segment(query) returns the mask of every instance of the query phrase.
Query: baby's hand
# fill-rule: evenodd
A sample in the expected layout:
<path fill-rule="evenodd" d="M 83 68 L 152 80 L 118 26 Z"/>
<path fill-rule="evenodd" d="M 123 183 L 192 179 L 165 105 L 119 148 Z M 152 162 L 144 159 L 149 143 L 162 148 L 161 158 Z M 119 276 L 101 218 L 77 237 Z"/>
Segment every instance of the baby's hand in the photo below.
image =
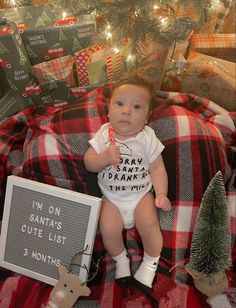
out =
<path fill-rule="evenodd" d="M 106 156 L 108 160 L 108 164 L 112 165 L 115 168 L 119 165 L 120 161 L 120 151 L 118 146 L 116 145 L 113 145 L 109 146 L 106 150 Z"/>
<path fill-rule="evenodd" d="M 160 208 L 164 211 L 170 211 L 171 209 L 171 204 L 169 200 L 165 194 L 157 194 L 155 199 L 155 203 L 156 207 Z"/>

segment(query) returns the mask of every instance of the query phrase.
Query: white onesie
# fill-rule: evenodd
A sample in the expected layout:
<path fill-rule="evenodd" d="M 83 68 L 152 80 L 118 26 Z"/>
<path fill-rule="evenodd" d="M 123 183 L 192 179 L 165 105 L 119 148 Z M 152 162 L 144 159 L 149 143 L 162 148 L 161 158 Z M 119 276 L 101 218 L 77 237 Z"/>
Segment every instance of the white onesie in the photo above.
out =
<path fill-rule="evenodd" d="M 116 169 L 112 166 L 107 167 L 98 173 L 98 184 L 104 196 L 119 209 L 126 229 L 132 228 L 134 225 L 134 211 L 136 206 L 141 199 L 152 187 L 149 171 L 150 164 L 160 155 L 164 148 L 164 146 L 158 138 L 157 138 L 153 129 L 146 125 L 141 132 L 140 132 L 134 137 L 122 141 L 115 138 L 115 143 L 119 146 L 120 152 L 120 163 Z M 96 152 L 99 153 L 105 150 L 110 144 L 108 136 L 108 129 L 110 124 L 108 123 L 102 125 L 95 135 L 89 142 Z"/>

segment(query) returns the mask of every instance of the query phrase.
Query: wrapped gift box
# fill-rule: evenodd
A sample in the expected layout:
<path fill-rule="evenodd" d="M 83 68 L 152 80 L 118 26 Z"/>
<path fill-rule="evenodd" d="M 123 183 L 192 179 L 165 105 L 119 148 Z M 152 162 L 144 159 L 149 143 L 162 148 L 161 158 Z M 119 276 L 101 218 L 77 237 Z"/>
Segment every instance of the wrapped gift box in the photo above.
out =
<path fill-rule="evenodd" d="M 68 88 L 65 82 L 61 80 L 52 80 L 52 81 L 45 83 L 41 84 L 40 86 L 42 90 L 42 92 L 41 99 L 44 105 L 55 105 L 67 103 L 71 102 L 73 100 L 73 96 L 71 95 L 70 88 Z"/>
<path fill-rule="evenodd" d="M 19 112 L 21 108 L 22 98 L 20 95 L 15 92 L 11 90 L 4 95 L 4 96 L 0 98 L 0 122 L 5 120 L 8 117 Z"/>
<path fill-rule="evenodd" d="M 89 15 L 85 15 L 88 17 L 80 16 L 79 20 L 73 17 L 69 17 L 69 22 L 67 22 L 68 18 L 62 14 L 64 13 L 60 7 L 55 4 L 49 3 L 48 4 L 34 5 L 22 6 L 9 8 L 0 10 L 0 18 L 4 18 L 14 22 L 19 26 L 19 30 L 23 33 L 26 29 L 41 28 L 53 26 L 57 27 L 65 25 L 72 25 L 76 23 L 85 22 L 85 19 L 90 20 L 95 20 Z M 21 24 L 24 23 L 24 26 Z"/>
<path fill-rule="evenodd" d="M 33 73 L 29 59 L 20 35 L 16 26 L 14 23 L 5 19 L 0 19 L 0 69 L 3 73 L 5 77 L 5 80 L 0 82 L 8 84 L 10 88 L 14 91 L 22 91 L 26 85 L 33 82 Z"/>
<path fill-rule="evenodd" d="M 103 83 L 116 81 L 121 76 L 127 73 L 127 60 L 130 48 L 128 40 L 124 45 L 118 48 L 111 50 L 106 50 L 103 46 L 99 45 L 94 45 L 87 48 L 79 51 L 74 54 L 76 66 L 76 71 L 78 79 L 79 86 L 86 86 Z"/>
<path fill-rule="evenodd" d="M 236 46 L 236 35 L 234 34 L 222 34 L 217 33 L 213 34 L 196 34 L 192 35 L 190 45 L 190 50 L 193 51 L 199 52 L 207 55 L 212 56 L 223 59 L 229 61 L 236 62 L 236 52 L 235 54 Z"/>
<path fill-rule="evenodd" d="M 185 69 L 186 63 L 187 65 L 187 60 L 184 58 L 182 54 L 179 54 L 178 58 L 174 60 L 172 60 L 165 71 L 161 87 L 161 90 L 166 91 L 171 91 L 176 92 L 180 91 L 181 85 L 181 81 L 184 75 Z"/>
<path fill-rule="evenodd" d="M 224 8 L 221 10 L 216 23 L 215 30 L 214 32 L 217 33 L 234 33 L 235 31 L 235 1 L 233 0 L 223 0 Z M 226 31 L 227 27 L 228 28 L 228 26 L 230 31 Z"/>
<path fill-rule="evenodd" d="M 160 90 L 162 82 L 164 76 L 164 72 L 165 64 L 167 60 L 167 56 L 169 51 L 169 47 L 164 45 L 159 41 L 154 42 L 148 39 L 143 43 L 143 46 L 140 46 L 142 50 L 143 55 L 137 58 L 136 67 L 132 68 L 132 65 L 128 65 L 128 71 L 133 72 L 131 71 L 136 70 L 137 74 L 144 78 L 145 78 L 152 82 L 156 90 Z"/>
<path fill-rule="evenodd" d="M 39 84 L 34 82 L 34 83 L 26 87 L 26 88 L 21 94 L 21 99 L 19 100 L 21 109 L 27 106 L 36 105 L 45 105 L 49 106 L 53 105 L 56 106 L 64 104 L 72 103 L 76 102 L 79 98 L 83 97 L 86 93 L 102 85 L 100 84 L 82 87 L 68 87 L 65 81 L 61 80 L 51 80 L 51 81 Z"/>
<path fill-rule="evenodd" d="M 187 62 L 186 57 L 186 53 L 188 46 L 189 42 L 187 41 L 180 41 L 173 44 L 168 53 L 168 54 L 165 66 L 164 75 L 161 86 L 161 90 L 166 91 L 171 91 L 176 92 L 180 91 L 181 83 L 184 73 Z"/>
<path fill-rule="evenodd" d="M 71 25 L 63 25 L 55 26 L 56 22 L 53 26 L 48 27 L 27 29 L 21 35 L 32 65 L 40 63 L 49 60 L 68 55 L 73 55 L 77 51 L 86 47 L 90 45 L 94 38 L 95 30 L 95 22 L 85 16 L 82 18 L 81 16 L 80 22 L 77 22 Z"/>
<path fill-rule="evenodd" d="M 43 83 L 54 80 L 64 80 L 68 87 L 73 86 L 75 86 L 75 81 L 73 72 L 74 60 L 73 56 L 69 55 L 68 56 L 62 57 L 57 58 L 50 61 L 39 63 L 33 66 L 33 69 L 39 83 Z"/>
<path fill-rule="evenodd" d="M 71 102 L 75 100 L 75 99 L 71 93 L 70 88 L 67 87 L 66 83 L 62 80 L 53 80 L 40 84 L 34 82 L 26 87 L 21 93 L 22 100 L 21 101 L 21 109 L 27 106 L 36 105 L 52 105 L 63 104 Z"/>
<path fill-rule="evenodd" d="M 181 92 L 185 92 L 197 95 L 201 97 L 204 97 L 216 103 L 227 110 L 232 111 L 236 111 L 235 90 L 235 74 L 236 64 L 232 62 L 223 60 L 218 58 L 207 56 L 207 55 L 195 52 L 190 52 L 187 65 L 185 69 L 185 73 L 181 83 Z"/>
<path fill-rule="evenodd" d="M 0 17 L 2 21 L 2 26 L 0 26 L 0 69 L 5 92 L 10 88 L 19 92 L 20 96 L 25 90 L 27 94 L 29 88 L 34 92 L 34 83 L 37 82 L 32 66 L 36 64 L 62 57 L 72 55 L 77 51 L 88 46 L 94 38 L 96 27 L 95 19 L 89 15 L 80 16 L 79 20 L 73 17 L 62 18 L 62 12 L 57 9 L 54 6 L 50 5 L 42 5 L 12 8 L 0 11 Z M 41 101 L 41 96 L 37 97 L 34 93 L 27 95 L 26 105 Z M 8 29 L 4 26 L 6 22 Z M 11 29 L 9 33 L 8 28 Z"/>
<path fill-rule="evenodd" d="M 63 56 L 72 55 L 77 51 L 90 45 L 94 38 L 96 27 L 95 18 L 90 15 L 79 16 L 79 19 L 71 16 L 63 17 L 63 12 L 54 5 L 50 4 L 45 5 L 39 5 L 14 8 L 7 9 L 0 12 L 0 16 L 14 22 L 18 27 L 22 39 L 32 65 Z"/>
<path fill-rule="evenodd" d="M 55 13 L 56 13 L 53 9 L 52 5 L 31 5 L 29 6 L 23 6 L 8 8 L 4 10 L 0 11 L 0 18 L 4 18 L 9 20 L 12 21 L 18 25 L 19 24 L 24 24 L 24 28 L 22 28 L 21 32 L 28 28 L 32 28 L 37 26 L 37 25 L 41 24 L 41 28 L 44 24 L 44 26 L 50 26 L 56 17 Z"/>
<path fill-rule="evenodd" d="M 226 11 L 225 13 L 225 6 L 227 6 L 231 4 L 232 0 L 226 0 L 222 1 L 218 1 L 212 2 L 212 6 L 206 7 L 206 16 L 203 17 L 200 13 L 199 7 L 204 3 L 199 2 L 199 6 L 198 7 L 194 1 L 171 1 L 172 6 L 174 9 L 175 13 L 175 17 L 179 18 L 182 17 L 190 17 L 190 18 L 198 23 L 198 32 L 203 33 L 214 33 L 215 31 L 216 26 L 219 22 L 219 19 L 223 19 L 222 12 L 224 12 L 224 18 L 227 13 Z"/>

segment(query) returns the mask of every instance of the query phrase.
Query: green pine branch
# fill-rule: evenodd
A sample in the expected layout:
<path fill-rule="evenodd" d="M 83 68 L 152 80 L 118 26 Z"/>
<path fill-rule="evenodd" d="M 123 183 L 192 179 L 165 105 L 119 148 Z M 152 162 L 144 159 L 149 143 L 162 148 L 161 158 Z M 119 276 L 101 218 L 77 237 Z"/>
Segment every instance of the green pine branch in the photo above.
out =
<path fill-rule="evenodd" d="M 178 2 L 171 0 L 154 1 L 142 0 L 115 0 L 111 1 L 99 0 L 84 0 L 80 1 L 74 0 L 56 0 L 52 2 L 69 13 L 77 17 L 84 14 L 95 14 L 98 20 L 107 21 L 102 25 L 98 25 L 98 33 L 96 36 L 96 43 L 100 44 L 104 44 L 109 47 L 119 46 L 124 39 L 131 38 L 131 52 L 137 55 L 139 52 L 139 45 L 144 42 L 148 38 L 170 46 L 174 41 L 186 39 L 186 32 L 198 29 L 202 23 L 209 19 L 213 3 L 214 4 L 213 0 L 179 0 Z M 177 17 L 175 10 L 179 3 L 185 5 L 190 3 L 195 11 L 198 15 L 198 20 L 192 20 L 189 16 Z M 108 40 L 105 33 L 107 24 L 111 26 L 112 39 Z M 168 21 L 164 26 L 159 14 L 163 14 L 168 17 Z M 154 6 L 158 6 L 159 11 L 153 17 L 153 10 Z"/>

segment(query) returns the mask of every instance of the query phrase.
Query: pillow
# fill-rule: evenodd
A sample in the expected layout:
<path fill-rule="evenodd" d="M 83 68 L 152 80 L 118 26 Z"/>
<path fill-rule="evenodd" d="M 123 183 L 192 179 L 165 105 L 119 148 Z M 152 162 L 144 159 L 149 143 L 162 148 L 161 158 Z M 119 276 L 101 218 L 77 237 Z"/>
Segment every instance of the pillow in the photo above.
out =
<path fill-rule="evenodd" d="M 210 181 L 218 170 L 222 170 L 225 176 L 228 177 L 228 167 L 225 155 L 225 148 L 223 139 L 221 134 L 217 128 L 192 111 L 176 105 L 164 105 L 155 109 L 150 120 L 150 124 L 154 129 L 157 135 L 166 146 L 163 153 L 163 157 L 167 171 L 169 180 L 169 190 L 168 194 L 172 204 L 172 210 L 168 213 L 160 210 L 159 213 L 161 229 L 162 229 L 164 246 L 162 254 L 170 262 L 174 265 L 183 260 L 189 256 L 189 250 L 194 226 L 202 196 Z M 178 268 L 173 271 L 176 280 L 181 282 L 186 281 L 186 273 Z"/>
<path fill-rule="evenodd" d="M 40 63 L 33 66 L 33 69 L 39 82 L 39 83 L 43 83 L 54 80 L 61 80 L 65 81 L 68 87 L 73 86 L 75 85 L 75 81 L 73 73 L 74 60 L 73 56 L 67 55 L 69 56 L 62 57 L 45 62 Z"/>
<path fill-rule="evenodd" d="M 30 136 L 23 149 L 24 157 L 24 162 L 22 171 L 24 177 L 38 181 L 54 185 L 68 189 L 85 193 L 92 195 L 100 196 L 100 191 L 98 187 L 96 175 L 86 171 L 83 161 L 83 157 L 88 147 L 88 142 L 87 142 L 103 123 L 107 121 L 106 113 L 107 99 L 102 93 L 106 89 L 105 85 L 86 94 L 80 99 L 78 104 L 69 105 L 64 108 L 58 110 L 46 118 L 39 117 L 36 126 L 29 127 L 28 134 Z"/>

